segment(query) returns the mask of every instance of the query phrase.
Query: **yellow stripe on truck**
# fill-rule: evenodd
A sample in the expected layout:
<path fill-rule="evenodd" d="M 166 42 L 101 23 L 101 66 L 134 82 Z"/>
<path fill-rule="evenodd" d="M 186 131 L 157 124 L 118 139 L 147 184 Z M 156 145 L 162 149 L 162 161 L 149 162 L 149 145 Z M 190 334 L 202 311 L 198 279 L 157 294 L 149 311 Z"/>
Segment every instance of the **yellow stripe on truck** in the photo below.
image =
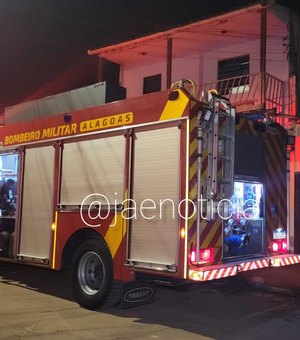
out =
<path fill-rule="evenodd" d="M 113 259 L 119 248 L 126 233 L 127 225 L 126 212 L 125 215 L 123 210 L 123 214 L 122 216 L 122 212 L 117 212 L 114 217 L 112 221 L 104 238 L 110 250 Z M 125 206 L 125 210 L 128 206 L 128 202 L 127 200 L 128 196 L 128 193 L 126 189 L 125 196 L 126 201 Z"/>
<path fill-rule="evenodd" d="M 113 259 L 122 242 L 124 236 L 126 232 L 126 221 L 121 215 L 121 213 L 117 213 L 112 221 L 104 238 L 110 250 Z"/>
<path fill-rule="evenodd" d="M 179 89 L 177 89 L 178 94 L 178 98 L 175 100 L 168 100 L 160 117 L 160 120 L 167 120 L 174 119 L 182 117 L 186 107 L 189 102 L 189 98 Z"/>

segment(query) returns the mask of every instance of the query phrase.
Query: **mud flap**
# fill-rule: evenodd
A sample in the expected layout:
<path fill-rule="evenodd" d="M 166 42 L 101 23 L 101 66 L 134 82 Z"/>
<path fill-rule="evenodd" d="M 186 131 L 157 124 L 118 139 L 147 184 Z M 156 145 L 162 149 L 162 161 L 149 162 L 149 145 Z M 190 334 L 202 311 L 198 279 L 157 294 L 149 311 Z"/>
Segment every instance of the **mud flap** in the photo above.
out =
<path fill-rule="evenodd" d="M 123 288 L 123 290 L 121 302 L 121 308 L 128 308 L 146 304 L 153 302 L 154 302 L 156 289 L 155 285 L 149 283 L 136 281 L 132 281 L 134 282 L 128 282 L 124 283 Z"/>

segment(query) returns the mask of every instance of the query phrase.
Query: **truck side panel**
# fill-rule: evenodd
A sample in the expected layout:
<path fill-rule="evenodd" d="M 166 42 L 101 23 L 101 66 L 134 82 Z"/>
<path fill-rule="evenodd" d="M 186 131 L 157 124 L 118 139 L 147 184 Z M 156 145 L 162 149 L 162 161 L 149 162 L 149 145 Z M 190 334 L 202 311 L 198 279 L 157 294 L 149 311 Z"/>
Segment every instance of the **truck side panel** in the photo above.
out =
<path fill-rule="evenodd" d="M 21 230 L 19 256 L 29 258 L 36 258 L 49 260 L 50 250 L 51 228 L 53 221 L 52 209 L 53 187 L 54 159 L 54 148 L 52 145 L 38 148 L 28 148 L 25 154 L 24 177 L 21 218 Z"/>
<path fill-rule="evenodd" d="M 137 217 L 131 219 L 130 240 L 129 247 L 129 261 L 141 262 L 146 266 L 164 265 L 177 267 L 178 263 L 179 231 L 179 218 L 177 209 L 180 199 L 180 167 L 181 159 L 180 155 L 181 139 L 181 132 L 177 125 L 176 126 L 155 130 L 136 132 L 133 178 L 133 198 L 137 207 Z"/>

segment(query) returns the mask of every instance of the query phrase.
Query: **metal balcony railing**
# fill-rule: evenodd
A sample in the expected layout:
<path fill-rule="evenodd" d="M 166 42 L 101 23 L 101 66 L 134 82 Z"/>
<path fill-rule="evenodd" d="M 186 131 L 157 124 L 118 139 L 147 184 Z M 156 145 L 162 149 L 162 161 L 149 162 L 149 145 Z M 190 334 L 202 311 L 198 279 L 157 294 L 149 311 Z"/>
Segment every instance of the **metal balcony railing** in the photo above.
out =
<path fill-rule="evenodd" d="M 247 75 L 215 81 L 210 83 L 202 84 L 197 87 L 198 97 L 200 97 L 203 91 L 213 89 L 217 90 L 220 95 L 227 97 L 236 108 L 237 112 L 245 112 L 259 109 L 263 107 L 263 101 L 261 93 L 261 88 L 262 78 L 261 73 L 251 75 Z M 284 82 L 277 78 L 269 74 L 266 74 L 266 83 L 265 106 L 266 109 L 273 109 L 278 114 L 284 114 L 285 105 L 284 104 Z"/>

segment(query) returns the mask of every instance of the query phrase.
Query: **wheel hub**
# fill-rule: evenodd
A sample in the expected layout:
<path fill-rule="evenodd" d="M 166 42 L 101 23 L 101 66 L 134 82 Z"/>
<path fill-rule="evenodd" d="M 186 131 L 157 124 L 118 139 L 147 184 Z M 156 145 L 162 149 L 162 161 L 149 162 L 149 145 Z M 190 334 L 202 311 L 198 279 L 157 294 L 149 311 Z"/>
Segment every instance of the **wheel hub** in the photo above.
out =
<path fill-rule="evenodd" d="M 78 281 L 82 290 L 89 295 L 95 295 L 102 287 L 105 277 L 105 272 L 104 265 L 100 256 L 96 252 L 90 251 L 82 256 L 78 264 Z"/>

